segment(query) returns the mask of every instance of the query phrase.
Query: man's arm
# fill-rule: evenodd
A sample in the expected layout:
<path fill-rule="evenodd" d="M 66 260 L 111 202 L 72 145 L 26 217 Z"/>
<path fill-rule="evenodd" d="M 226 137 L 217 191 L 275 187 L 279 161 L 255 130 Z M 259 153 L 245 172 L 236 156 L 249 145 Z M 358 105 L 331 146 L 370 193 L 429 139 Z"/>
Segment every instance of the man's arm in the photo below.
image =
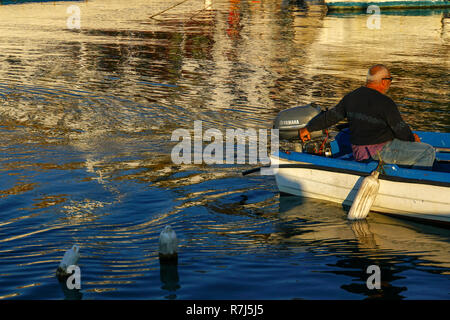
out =
<path fill-rule="evenodd" d="M 303 142 L 307 141 L 311 139 L 310 132 L 315 131 L 322 130 L 327 128 L 337 123 L 346 117 L 346 114 L 344 106 L 344 102 L 345 96 L 334 108 L 322 113 L 318 114 L 317 116 L 310 120 L 306 127 L 299 130 L 299 137 Z"/>
<path fill-rule="evenodd" d="M 308 131 L 312 132 L 313 131 L 317 131 L 325 129 L 337 123 L 345 118 L 346 114 L 344 106 L 344 102 L 345 96 L 335 107 L 331 109 L 321 113 L 309 121 L 306 127 Z"/>

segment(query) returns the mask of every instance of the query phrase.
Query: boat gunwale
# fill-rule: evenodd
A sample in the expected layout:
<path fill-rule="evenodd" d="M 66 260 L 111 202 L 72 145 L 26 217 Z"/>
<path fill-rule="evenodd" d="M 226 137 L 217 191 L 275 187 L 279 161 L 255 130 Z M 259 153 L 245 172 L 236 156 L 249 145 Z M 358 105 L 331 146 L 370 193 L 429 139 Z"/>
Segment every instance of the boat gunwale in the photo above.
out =
<path fill-rule="evenodd" d="M 272 155 L 272 157 L 276 157 L 282 161 L 293 162 L 290 164 L 277 164 L 278 169 L 289 168 L 293 169 L 297 168 L 322 170 L 332 172 L 348 174 L 361 176 L 365 177 L 370 175 L 372 172 L 361 171 L 353 169 L 349 169 L 340 167 L 335 167 L 318 164 L 311 163 L 303 161 L 297 161 L 283 158 L 278 156 Z M 385 174 L 381 174 L 377 177 L 381 180 L 406 183 L 430 185 L 444 187 L 450 187 L 450 182 L 446 182 L 433 180 L 410 178 Z"/>

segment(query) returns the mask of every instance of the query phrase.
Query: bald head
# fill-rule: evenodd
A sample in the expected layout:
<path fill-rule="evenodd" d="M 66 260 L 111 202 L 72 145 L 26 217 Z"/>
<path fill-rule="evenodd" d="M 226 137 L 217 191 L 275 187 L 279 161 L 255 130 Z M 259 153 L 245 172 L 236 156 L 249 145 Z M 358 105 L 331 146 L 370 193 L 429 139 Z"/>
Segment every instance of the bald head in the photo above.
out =
<path fill-rule="evenodd" d="M 385 78 L 390 77 L 390 73 L 386 66 L 381 64 L 377 64 L 377 65 L 372 66 L 369 70 L 367 74 L 367 83 L 380 83 L 384 77 Z"/>
<path fill-rule="evenodd" d="M 387 67 L 381 64 L 378 64 L 371 67 L 368 72 L 367 75 L 366 87 L 374 89 L 384 94 L 388 91 L 391 85 L 392 79 L 391 75 Z"/>

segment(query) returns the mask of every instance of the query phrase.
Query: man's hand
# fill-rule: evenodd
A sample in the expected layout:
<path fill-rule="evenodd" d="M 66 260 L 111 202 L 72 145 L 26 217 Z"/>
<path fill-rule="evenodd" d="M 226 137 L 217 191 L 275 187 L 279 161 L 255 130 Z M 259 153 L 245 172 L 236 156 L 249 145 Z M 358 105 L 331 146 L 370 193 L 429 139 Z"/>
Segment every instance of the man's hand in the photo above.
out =
<path fill-rule="evenodd" d="M 414 133 L 413 133 L 415 141 L 416 142 L 421 142 L 421 141 L 418 135 Z"/>
<path fill-rule="evenodd" d="M 303 142 L 307 142 L 305 141 L 311 140 L 310 132 L 308 131 L 306 127 L 305 128 L 301 128 L 299 131 L 299 136 L 302 141 Z"/>

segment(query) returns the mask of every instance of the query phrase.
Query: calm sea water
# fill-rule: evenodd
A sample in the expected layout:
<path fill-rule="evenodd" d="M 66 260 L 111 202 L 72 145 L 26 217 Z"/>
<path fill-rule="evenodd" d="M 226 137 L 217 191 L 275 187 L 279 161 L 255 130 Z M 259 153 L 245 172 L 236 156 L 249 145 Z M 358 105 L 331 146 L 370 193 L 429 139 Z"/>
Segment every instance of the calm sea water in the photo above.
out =
<path fill-rule="evenodd" d="M 283 109 L 312 102 L 331 108 L 346 93 L 362 84 L 368 67 L 378 62 L 390 66 L 394 79 L 389 95 L 397 102 L 404 117 L 414 130 L 450 132 L 448 63 L 449 11 L 414 11 L 381 13 L 380 29 L 367 28 L 367 14 L 327 14 L 324 5 L 291 1 L 213 0 L 210 9 L 204 0 L 190 0 L 157 16 L 151 17 L 178 2 L 163 0 L 91 0 L 87 2 L 10 5 L 0 8 L 0 299 L 356 299 L 377 298 L 400 299 L 450 299 L 450 231 L 371 213 L 366 221 L 350 223 L 342 207 L 330 203 L 279 195 L 273 176 L 241 176 L 251 165 L 175 165 L 171 159 L 171 133 L 176 129 L 193 130 L 195 120 L 203 120 L 203 130 L 214 127 L 222 132 L 229 128 L 269 129 L 276 113 Z M 55 272 L 63 253 L 74 244 L 80 245 L 81 290 L 71 291 L 57 281 Z M 178 267 L 159 266 L 158 237 L 165 225 L 171 225 L 180 239 Z M 379 265 L 381 272 L 381 290 L 369 290 L 366 284 L 369 265 Z M 81 29 L 70 29 L 73 11 L 66 11 L 73 3 L 79 7 Z"/>

